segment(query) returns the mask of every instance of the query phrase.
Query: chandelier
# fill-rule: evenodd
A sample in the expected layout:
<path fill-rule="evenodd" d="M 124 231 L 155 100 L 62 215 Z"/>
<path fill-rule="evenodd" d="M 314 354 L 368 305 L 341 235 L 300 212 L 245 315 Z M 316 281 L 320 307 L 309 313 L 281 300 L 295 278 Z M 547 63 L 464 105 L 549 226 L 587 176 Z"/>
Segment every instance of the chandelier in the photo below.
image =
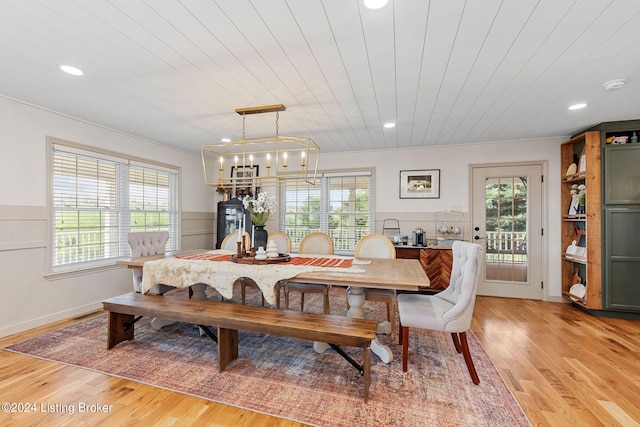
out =
<path fill-rule="evenodd" d="M 320 149 L 311 138 L 301 137 L 289 137 L 279 135 L 279 112 L 285 110 L 285 106 L 281 104 L 274 105 L 236 109 L 236 113 L 242 116 L 242 139 L 200 146 L 206 184 L 223 190 L 243 188 L 255 188 L 271 186 L 315 185 Z M 247 115 L 263 113 L 275 112 L 275 136 L 245 138 L 245 120 Z"/>

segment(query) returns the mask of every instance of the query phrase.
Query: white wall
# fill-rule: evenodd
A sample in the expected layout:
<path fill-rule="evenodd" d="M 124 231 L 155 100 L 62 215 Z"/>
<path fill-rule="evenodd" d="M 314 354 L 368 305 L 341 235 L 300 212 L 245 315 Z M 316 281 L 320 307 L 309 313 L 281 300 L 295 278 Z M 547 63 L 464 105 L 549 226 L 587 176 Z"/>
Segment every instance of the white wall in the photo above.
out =
<path fill-rule="evenodd" d="M 102 299 L 131 290 L 131 274 L 126 269 L 120 268 L 53 280 L 46 279 L 49 213 L 46 198 L 46 135 L 182 167 L 182 209 L 199 221 L 196 228 L 205 228 L 211 214 L 215 209 L 213 189 L 203 184 L 202 169 L 199 157 L 0 97 L 0 254 L 0 287 L 4 296 L 0 301 L 0 337 L 98 308 Z M 419 221 L 424 214 L 446 210 L 469 212 L 469 164 L 536 161 L 546 162 L 545 191 L 547 210 L 545 237 L 546 286 L 549 300 L 560 300 L 560 213 L 557 207 L 559 203 L 559 145 L 564 139 L 540 140 L 368 152 L 338 153 L 321 153 L 320 170 L 375 167 L 377 221 L 400 214 Z M 399 199 L 399 170 L 441 169 L 440 199 Z M 200 232 L 195 232 L 192 240 L 199 241 Z M 205 221 L 200 220 L 199 212 L 203 213 Z"/>
<path fill-rule="evenodd" d="M 53 279 L 46 277 L 49 237 L 49 211 L 46 198 L 47 190 L 46 137 L 51 136 L 176 166 L 182 169 L 182 210 L 192 225 L 189 239 L 200 242 L 198 229 L 212 234 L 214 205 L 213 189 L 204 185 L 200 156 L 185 153 L 157 144 L 0 97 L 0 288 L 3 296 L 0 300 L 0 337 L 101 307 L 101 300 L 131 290 L 131 273 L 124 268 L 113 268 L 88 274 Z M 211 222 L 210 227 L 204 226 L 201 217 Z"/>
<path fill-rule="evenodd" d="M 375 167 L 376 192 L 375 197 L 376 222 L 379 228 L 383 218 L 411 218 L 412 224 L 408 229 L 416 228 L 412 225 L 419 222 L 422 215 L 425 222 L 433 220 L 433 212 L 451 210 L 464 212 L 467 218 L 470 210 L 470 164 L 528 162 L 535 161 L 546 162 L 547 167 L 544 186 L 547 217 L 543 247 L 546 273 L 544 280 L 547 299 L 561 302 L 561 269 L 559 193 L 560 183 L 560 145 L 566 138 L 538 140 L 499 142 L 495 143 L 380 151 L 344 153 L 321 153 L 319 170 Z M 399 174 L 401 170 L 420 170 L 423 169 L 440 169 L 440 199 L 399 199 Z"/>

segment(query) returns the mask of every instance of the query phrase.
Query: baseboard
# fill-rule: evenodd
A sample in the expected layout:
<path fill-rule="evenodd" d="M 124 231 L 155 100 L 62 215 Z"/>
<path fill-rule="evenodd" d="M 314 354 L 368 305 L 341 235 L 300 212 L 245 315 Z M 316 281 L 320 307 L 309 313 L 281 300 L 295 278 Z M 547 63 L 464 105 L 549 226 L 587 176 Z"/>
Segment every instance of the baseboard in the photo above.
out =
<path fill-rule="evenodd" d="M 55 313 L 49 315 L 8 326 L 0 328 L 0 338 L 2 338 L 15 334 L 24 332 L 31 329 L 59 321 L 64 320 L 91 312 L 102 308 L 102 301 L 98 301 L 93 303 L 67 310 Z"/>
<path fill-rule="evenodd" d="M 543 301 L 560 303 L 564 303 L 566 302 L 562 295 L 557 296 L 553 295 L 547 295 L 545 300 Z"/>

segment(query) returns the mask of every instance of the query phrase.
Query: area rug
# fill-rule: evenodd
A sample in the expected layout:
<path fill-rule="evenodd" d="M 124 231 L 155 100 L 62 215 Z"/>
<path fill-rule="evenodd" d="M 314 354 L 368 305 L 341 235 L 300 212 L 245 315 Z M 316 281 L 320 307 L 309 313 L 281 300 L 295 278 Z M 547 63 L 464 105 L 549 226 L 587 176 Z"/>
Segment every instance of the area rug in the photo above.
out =
<path fill-rule="evenodd" d="M 363 379 L 356 370 L 332 349 L 320 354 L 314 352 L 311 342 L 243 332 L 239 333 L 239 357 L 220 374 L 217 370 L 216 344 L 207 336 L 200 336 L 197 326 L 180 322 L 154 331 L 145 317 L 135 325 L 135 340 L 120 343 L 110 351 L 106 349 L 107 320 L 104 315 L 10 346 L 7 350 L 83 368 L 311 425 L 328 426 L 530 426 L 528 420 L 473 334 L 469 334 L 469 344 L 481 382 L 476 386 L 471 381 L 462 355 L 456 353 L 450 335 L 412 330 L 408 373 L 402 373 L 400 348 L 386 336 L 380 336 L 381 341 L 392 348 L 394 359 L 390 364 L 384 364 L 372 353 L 372 382 L 368 404 L 363 401 Z M 332 313 L 344 309 L 344 292 L 332 290 L 331 302 Z M 308 296 L 304 309 L 319 310 L 320 301 Z M 362 361 L 362 349 L 344 348 L 355 360 Z M 382 307 L 373 306 L 375 312 L 381 315 Z M 178 292 L 170 297 L 186 297 Z"/>

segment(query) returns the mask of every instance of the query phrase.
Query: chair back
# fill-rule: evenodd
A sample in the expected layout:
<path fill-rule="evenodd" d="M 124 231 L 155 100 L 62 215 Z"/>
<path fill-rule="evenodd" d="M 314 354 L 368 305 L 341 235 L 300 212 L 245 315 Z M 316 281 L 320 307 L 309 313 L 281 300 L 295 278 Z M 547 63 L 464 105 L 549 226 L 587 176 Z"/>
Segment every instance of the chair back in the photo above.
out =
<path fill-rule="evenodd" d="M 166 244 L 170 234 L 166 231 L 157 231 L 155 232 L 134 232 L 128 233 L 128 240 L 132 253 L 131 257 L 149 256 L 151 255 L 164 254 L 166 250 Z"/>
<path fill-rule="evenodd" d="M 237 249 L 237 240 L 238 232 L 236 231 L 228 234 L 223 240 L 220 245 L 220 249 L 236 251 Z M 250 246 L 250 234 L 245 231 L 244 234 L 245 247 L 248 249 Z"/>
<path fill-rule="evenodd" d="M 455 241 L 452 246 L 453 256 L 453 263 L 449 286 L 446 289 L 434 296 L 454 305 L 443 315 L 447 332 L 459 332 L 468 330 L 470 328 L 481 271 L 484 260 L 483 247 L 477 244 L 459 241 Z"/>
<path fill-rule="evenodd" d="M 394 259 L 396 258 L 396 251 L 394 246 L 390 239 L 383 235 L 379 234 L 368 234 L 361 239 L 356 246 L 354 255 L 358 258 L 371 258 Z"/>
<path fill-rule="evenodd" d="M 290 238 L 286 233 L 280 231 L 268 232 L 268 240 L 274 240 L 277 246 L 279 253 L 290 253 L 292 248 L 292 244 Z"/>
<path fill-rule="evenodd" d="M 298 249 L 298 253 L 303 254 L 307 254 L 330 255 L 334 254 L 334 245 L 332 239 L 327 234 L 320 232 L 315 232 L 306 236 L 301 242 Z"/>

